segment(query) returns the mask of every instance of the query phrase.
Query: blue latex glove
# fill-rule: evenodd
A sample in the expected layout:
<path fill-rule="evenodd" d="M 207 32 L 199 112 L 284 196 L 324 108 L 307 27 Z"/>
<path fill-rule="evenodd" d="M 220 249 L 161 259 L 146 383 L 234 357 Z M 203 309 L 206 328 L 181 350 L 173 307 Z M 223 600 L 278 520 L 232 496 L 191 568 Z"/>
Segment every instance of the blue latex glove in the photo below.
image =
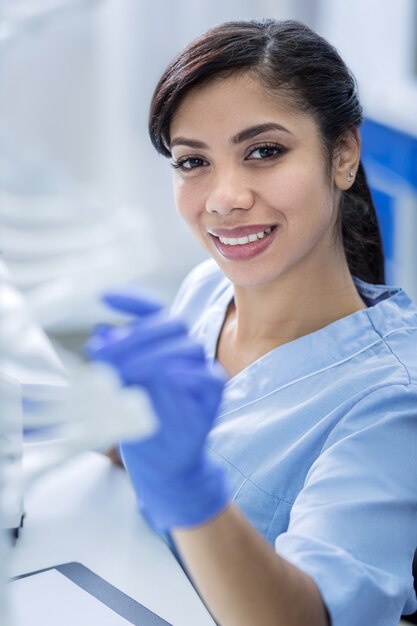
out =
<path fill-rule="evenodd" d="M 192 527 L 203 523 L 222 511 L 229 500 L 223 470 L 209 460 L 205 450 L 205 442 L 220 404 L 225 375 L 219 366 L 207 362 L 201 345 L 189 337 L 185 325 L 165 312 L 140 293 L 122 291 L 105 295 L 104 301 L 117 310 L 135 315 L 136 319 L 122 328 L 103 328 L 90 339 L 87 349 L 91 359 L 104 361 L 115 367 L 125 385 L 139 385 L 147 390 L 159 420 L 159 430 L 146 440 L 121 443 L 121 454 L 138 496 L 153 524 L 160 530 L 165 531 L 177 527 Z"/>

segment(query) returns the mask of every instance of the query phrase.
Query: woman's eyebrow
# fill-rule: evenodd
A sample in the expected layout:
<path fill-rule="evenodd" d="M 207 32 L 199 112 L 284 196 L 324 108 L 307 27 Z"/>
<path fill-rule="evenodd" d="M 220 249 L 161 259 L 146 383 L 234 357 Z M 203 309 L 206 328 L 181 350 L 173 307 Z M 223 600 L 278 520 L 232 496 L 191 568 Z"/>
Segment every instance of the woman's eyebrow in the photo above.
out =
<path fill-rule="evenodd" d="M 241 131 L 232 137 L 232 142 L 236 144 L 252 138 L 259 134 L 273 130 L 283 131 L 290 134 L 292 133 L 289 130 L 283 126 L 277 123 L 273 122 L 268 123 L 260 124 L 248 128 Z"/>
<path fill-rule="evenodd" d="M 177 137 L 172 140 L 170 144 L 170 148 L 174 147 L 176 145 L 182 145 L 194 148 L 200 148 L 205 149 L 203 148 L 208 148 L 207 144 L 201 141 L 187 138 L 183 137 Z"/>
<path fill-rule="evenodd" d="M 254 137 L 259 134 L 273 130 L 279 130 L 291 134 L 290 130 L 279 124 L 274 122 L 270 122 L 249 127 L 239 132 L 231 138 L 232 143 L 237 144 Z M 177 145 L 182 145 L 197 149 L 207 149 L 208 145 L 201 141 L 180 136 L 175 138 L 171 141 L 170 148 L 171 148 Z"/>

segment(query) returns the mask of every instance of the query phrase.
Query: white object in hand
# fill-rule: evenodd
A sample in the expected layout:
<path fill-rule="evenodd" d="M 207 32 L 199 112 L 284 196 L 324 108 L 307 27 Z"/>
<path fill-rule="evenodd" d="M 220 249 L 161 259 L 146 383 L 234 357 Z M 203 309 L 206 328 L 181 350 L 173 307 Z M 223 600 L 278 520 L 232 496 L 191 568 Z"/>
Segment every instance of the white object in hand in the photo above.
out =
<path fill-rule="evenodd" d="M 25 445 L 25 457 L 30 457 L 31 448 L 36 452 L 36 462 L 30 461 L 24 465 L 25 485 L 38 477 L 41 473 L 81 452 L 88 450 L 104 450 L 115 445 L 121 440 L 147 438 L 157 429 L 157 419 L 146 391 L 136 387 L 122 387 L 115 371 L 108 366 L 100 363 L 83 364 L 79 370 L 72 386 L 65 390 L 60 399 L 40 404 L 36 412 L 31 419 L 31 426 L 37 428 L 52 427 L 52 439 L 30 443 Z"/>

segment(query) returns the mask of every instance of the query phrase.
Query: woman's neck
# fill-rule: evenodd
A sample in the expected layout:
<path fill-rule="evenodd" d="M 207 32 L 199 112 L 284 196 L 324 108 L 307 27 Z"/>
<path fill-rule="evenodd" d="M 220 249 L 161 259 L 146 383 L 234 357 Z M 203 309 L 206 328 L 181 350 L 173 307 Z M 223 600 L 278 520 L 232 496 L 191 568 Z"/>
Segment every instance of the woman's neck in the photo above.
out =
<path fill-rule="evenodd" d="M 234 301 L 229 307 L 218 343 L 218 358 L 230 375 L 234 375 L 264 354 L 279 346 L 316 331 L 331 323 L 366 307 L 357 291 L 347 265 L 344 261 L 337 265 L 322 267 L 319 272 L 305 272 L 281 277 L 276 283 L 253 288 L 234 286 L 235 296 Z"/>

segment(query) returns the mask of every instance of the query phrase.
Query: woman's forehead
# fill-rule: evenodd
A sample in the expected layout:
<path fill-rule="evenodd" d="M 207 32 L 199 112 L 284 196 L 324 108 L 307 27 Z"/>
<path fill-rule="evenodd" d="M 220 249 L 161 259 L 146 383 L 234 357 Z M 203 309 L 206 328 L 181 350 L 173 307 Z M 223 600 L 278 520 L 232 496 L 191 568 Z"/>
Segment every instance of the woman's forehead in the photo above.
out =
<path fill-rule="evenodd" d="M 171 141 L 177 134 L 213 132 L 218 128 L 220 132 L 226 132 L 231 135 L 248 126 L 272 122 L 291 127 L 312 122 L 311 117 L 296 108 L 286 89 L 271 90 L 266 84 L 252 72 L 239 73 L 221 75 L 194 87 L 185 95 L 171 118 L 170 131 Z"/>
<path fill-rule="evenodd" d="M 290 106 L 288 93 L 283 89 L 277 89 L 271 90 L 254 71 L 241 71 L 232 73 L 228 72 L 223 72 L 199 83 L 192 87 L 187 92 L 182 98 L 173 114 L 177 115 L 184 107 L 188 108 L 194 104 L 199 105 L 208 100 L 212 101 L 232 98 L 237 106 L 242 106 L 246 100 L 236 100 L 244 93 L 253 100 L 259 99 L 259 105 L 262 101 L 267 102 L 275 103 L 281 106 Z"/>

